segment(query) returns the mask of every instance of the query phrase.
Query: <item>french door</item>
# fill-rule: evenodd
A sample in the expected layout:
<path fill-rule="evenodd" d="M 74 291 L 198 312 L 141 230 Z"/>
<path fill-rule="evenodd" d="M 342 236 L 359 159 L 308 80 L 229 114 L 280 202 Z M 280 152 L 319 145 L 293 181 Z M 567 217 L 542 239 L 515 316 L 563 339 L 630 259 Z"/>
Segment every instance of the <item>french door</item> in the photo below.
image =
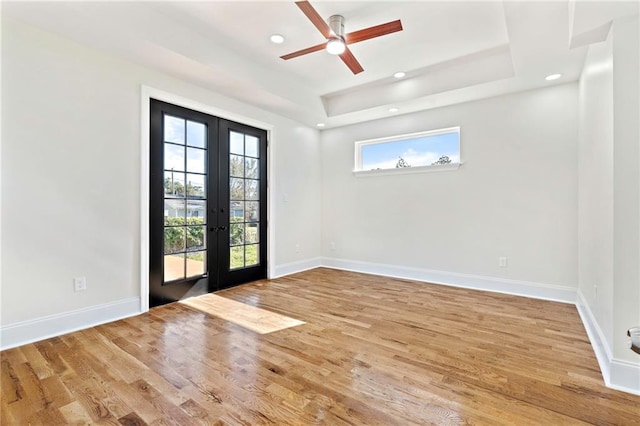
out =
<path fill-rule="evenodd" d="M 160 101 L 150 100 L 150 248 L 149 269 L 150 307 L 178 300 L 198 288 L 210 292 L 266 277 L 267 256 L 266 207 L 267 177 L 266 146 L 266 131 Z"/>

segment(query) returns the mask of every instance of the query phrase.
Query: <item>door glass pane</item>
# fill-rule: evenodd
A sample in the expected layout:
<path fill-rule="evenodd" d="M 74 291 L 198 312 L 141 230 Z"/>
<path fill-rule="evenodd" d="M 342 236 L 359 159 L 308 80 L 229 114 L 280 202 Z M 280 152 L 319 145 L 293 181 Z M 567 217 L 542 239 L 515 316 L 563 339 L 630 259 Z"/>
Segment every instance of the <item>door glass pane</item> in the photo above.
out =
<path fill-rule="evenodd" d="M 244 208 L 245 204 L 244 202 L 236 201 L 231 201 L 230 204 L 230 222 L 240 222 L 243 220 L 244 214 Z"/>
<path fill-rule="evenodd" d="M 205 224 L 206 201 L 196 200 L 187 200 L 187 209 L 186 213 L 187 217 L 187 224 L 191 225 L 198 224 Z"/>
<path fill-rule="evenodd" d="M 206 148 L 205 144 L 205 140 L 206 128 L 204 124 L 191 121 L 187 121 L 187 145 L 192 146 L 203 148 Z"/>
<path fill-rule="evenodd" d="M 258 179 L 258 160 L 253 158 L 246 158 L 245 165 L 245 172 L 244 177 L 254 179 Z"/>
<path fill-rule="evenodd" d="M 197 252 L 193 252 L 187 253 L 186 258 L 186 267 L 187 277 L 191 277 L 204 275 L 206 270 L 205 266 L 206 258 L 206 251 L 199 251 Z"/>
<path fill-rule="evenodd" d="M 185 257 L 183 253 L 179 254 L 164 256 L 164 281 L 171 281 L 184 278 Z"/>
<path fill-rule="evenodd" d="M 230 143 L 229 150 L 231 154 L 244 155 L 244 135 L 236 132 L 230 131 L 229 138 Z"/>
<path fill-rule="evenodd" d="M 250 180 L 249 179 L 245 180 L 246 184 L 245 185 L 246 191 L 245 195 L 247 200 L 257 200 L 258 198 L 258 185 L 259 181 L 255 180 Z"/>
<path fill-rule="evenodd" d="M 164 199 L 164 225 L 184 225 L 185 210 L 186 211 L 185 205 L 185 201 L 182 199 Z"/>
<path fill-rule="evenodd" d="M 188 226 L 186 229 L 186 245 L 187 251 L 203 250 L 205 247 L 205 226 Z"/>
<path fill-rule="evenodd" d="M 187 171 L 193 173 L 205 173 L 205 162 L 206 158 L 205 153 L 206 151 L 201 149 L 195 148 L 186 148 L 187 154 Z"/>
<path fill-rule="evenodd" d="M 244 177 L 244 157 L 236 155 L 230 155 L 230 176 L 235 177 Z"/>
<path fill-rule="evenodd" d="M 171 171 L 164 171 L 164 191 L 165 197 L 184 197 L 184 185 L 185 177 L 184 173 Z"/>
<path fill-rule="evenodd" d="M 230 200 L 237 200 L 241 201 L 244 200 L 244 179 L 234 178 L 229 178 L 230 192 Z"/>
<path fill-rule="evenodd" d="M 187 197 L 192 198 L 204 198 L 206 193 L 205 182 L 205 175 L 195 174 L 187 174 L 187 183 L 186 187 L 187 191 Z"/>
<path fill-rule="evenodd" d="M 245 230 L 245 242 L 248 244 L 254 243 L 258 243 L 259 241 L 259 224 L 255 223 L 250 223 L 252 224 L 247 224 Z"/>
<path fill-rule="evenodd" d="M 230 245 L 234 246 L 243 244 L 244 240 L 244 231 L 245 225 L 242 223 L 232 223 L 230 226 Z"/>
<path fill-rule="evenodd" d="M 185 126 L 185 120 L 180 118 L 167 115 L 164 116 L 164 142 L 171 142 L 180 144 L 184 144 Z"/>
<path fill-rule="evenodd" d="M 176 144 L 164 143 L 164 170 L 184 171 L 185 165 L 185 150 L 183 146 L 175 145 Z"/>
<path fill-rule="evenodd" d="M 174 253 L 183 252 L 185 248 L 185 228 L 181 226 L 175 227 L 164 227 L 164 254 L 170 254 Z"/>
<path fill-rule="evenodd" d="M 246 135 L 245 138 L 246 139 L 245 150 L 246 154 L 245 155 L 256 158 L 259 157 L 258 150 L 258 145 L 259 141 L 258 138 L 252 136 Z"/>
<path fill-rule="evenodd" d="M 244 246 L 236 246 L 230 248 L 230 269 L 236 269 L 244 267 Z"/>
<path fill-rule="evenodd" d="M 245 266 L 251 266 L 259 264 L 258 260 L 259 246 L 258 244 L 254 244 L 252 245 L 246 245 L 245 247 L 246 251 L 245 260 Z"/>
<path fill-rule="evenodd" d="M 251 201 L 253 202 L 246 202 L 245 217 L 245 221 L 248 222 L 258 222 L 259 220 L 259 202 Z"/>

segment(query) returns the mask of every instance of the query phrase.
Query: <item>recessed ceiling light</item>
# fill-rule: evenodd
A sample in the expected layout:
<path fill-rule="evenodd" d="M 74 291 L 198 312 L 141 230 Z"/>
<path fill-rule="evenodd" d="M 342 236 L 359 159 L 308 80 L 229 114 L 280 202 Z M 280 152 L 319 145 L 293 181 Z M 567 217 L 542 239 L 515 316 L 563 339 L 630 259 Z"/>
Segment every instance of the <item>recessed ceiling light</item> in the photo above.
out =
<path fill-rule="evenodd" d="M 317 127 L 321 127 L 319 128 L 324 127 L 325 127 L 325 123 L 319 123 L 318 122 Z"/>
<path fill-rule="evenodd" d="M 270 36 L 271 43 L 272 42 L 276 44 L 280 44 L 283 43 L 285 39 L 284 36 L 283 36 L 279 34 L 274 34 Z"/>
<path fill-rule="evenodd" d="M 393 74 L 393 77 L 397 79 L 403 78 L 406 74 L 405 72 L 397 72 Z"/>
<path fill-rule="evenodd" d="M 561 75 L 563 74 L 551 74 L 544 78 L 548 81 L 550 81 L 558 79 L 563 76 Z"/>
<path fill-rule="evenodd" d="M 399 111 L 399 108 L 395 107 L 391 107 L 390 109 L 389 107 L 389 112 L 394 113 Z"/>

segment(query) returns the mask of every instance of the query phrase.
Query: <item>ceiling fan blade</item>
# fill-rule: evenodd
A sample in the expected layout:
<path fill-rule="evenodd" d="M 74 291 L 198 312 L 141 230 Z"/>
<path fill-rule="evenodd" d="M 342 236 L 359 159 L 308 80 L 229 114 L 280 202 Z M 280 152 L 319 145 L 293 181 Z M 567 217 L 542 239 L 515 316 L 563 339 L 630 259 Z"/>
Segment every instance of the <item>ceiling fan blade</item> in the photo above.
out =
<path fill-rule="evenodd" d="M 346 44 L 352 44 L 389 34 L 403 30 L 403 29 L 400 19 L 383 24 L 356 31 L 346 34 L 345 39 Z"/>
<path fill-rule="evenodd" d="M 352 71 L 354 75 L 364 71 L 361 65 L 357 60 L 347 46 L 346 51 L 339 55 L 342 60 L 348 67 Z"/>
<path fill-rule="evenodd" d="M 307 54 L 322 50 L 326 47 L 326 42 L 321 44 L 320 44 L 307 48 L 294 52 L 282 56 L 279 58 L 286 60 L 298 57 Z"/>
<path fill-rule="evenodd" d="M 327 23 L 318 13 L 308 1 L 298 1 L 295 3 L 300 9 L 314 25 L 322 34 L 325 38 L 329 38 L 331 35 L 331 29 Z"/>

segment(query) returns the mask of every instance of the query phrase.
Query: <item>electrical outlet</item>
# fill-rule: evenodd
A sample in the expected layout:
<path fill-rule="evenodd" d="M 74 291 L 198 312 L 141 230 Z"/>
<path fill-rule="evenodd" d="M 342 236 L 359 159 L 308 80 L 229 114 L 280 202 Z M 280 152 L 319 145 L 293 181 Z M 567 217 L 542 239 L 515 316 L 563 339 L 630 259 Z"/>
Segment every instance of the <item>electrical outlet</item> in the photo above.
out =
<path fill-rule="evenodd" d="M 499 267 L 506 268 L 508 265 L 508 258 L 506 257 L 499 257 Z"/>
<path fill-rule="evenodd" d="M 300 246 L 301 245 L 297 244 L 296 243 L 295 248 L 296 253 L 299 253 L 300 251 Z"/>
<path fill-rule="evenodd" d="M 331 251 L 335 251 L 336 250 L 336 246 L 335 242 L 330 242 L 330 249 Z"/>
<path fill-rule="evenodd" d="M 87 277 L 78 277 L 74 278 L 74 290 L 75 292 L 84 291 L 87 289 L 86 278 Z"/>

